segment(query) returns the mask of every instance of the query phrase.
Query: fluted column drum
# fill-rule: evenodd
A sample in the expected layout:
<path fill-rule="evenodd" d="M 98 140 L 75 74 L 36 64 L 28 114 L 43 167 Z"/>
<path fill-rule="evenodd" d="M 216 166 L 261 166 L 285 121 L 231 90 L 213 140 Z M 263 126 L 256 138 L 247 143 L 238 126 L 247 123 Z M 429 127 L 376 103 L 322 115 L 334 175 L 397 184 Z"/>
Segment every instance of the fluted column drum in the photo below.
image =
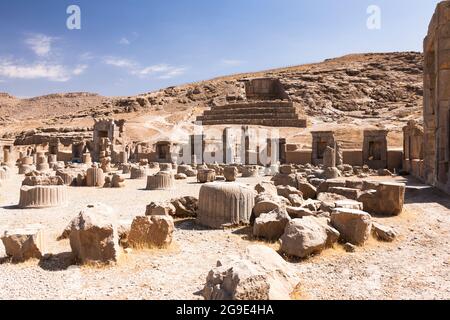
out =
<path fill-rule="evenodd" d="M 199 199 L 199 208 L 197 216 L 197 222 L 202 225 L 213 228 L 221 228 L 223 227 L 249 223 L 254 205 L 256 192 L 252 188 L 236 183 L 215 182 L 213 183 L 207 183 L 201 187 Z"/>
<path fill-rule="evenodd" d="M 86 175 L 86 186 L 89 187 L 103 187 L 103 186 L 105 182 L 105 176 L 103 170 L 100 168 L 92 167 L 87 170 Z"/>
<path fill-rule="evenodd" d="M 167 190 L 173 188 L 175 181 L 174 175 L 172 173 L 163 171 L 161 172 L 156 173 L 158 174 L 148 176 L 147 179 L 147 185 L 146 189 L 149 190 Z"/>
<path fill-rule="evenodd" d="M 59 206 L 67 205 L 68 203 L 67 190 L 66 186 L 47 186 L 40 185 L 36 186 L 22 186 L 20 190 L 20 195 L 19 208 L 43 208 Z"/>

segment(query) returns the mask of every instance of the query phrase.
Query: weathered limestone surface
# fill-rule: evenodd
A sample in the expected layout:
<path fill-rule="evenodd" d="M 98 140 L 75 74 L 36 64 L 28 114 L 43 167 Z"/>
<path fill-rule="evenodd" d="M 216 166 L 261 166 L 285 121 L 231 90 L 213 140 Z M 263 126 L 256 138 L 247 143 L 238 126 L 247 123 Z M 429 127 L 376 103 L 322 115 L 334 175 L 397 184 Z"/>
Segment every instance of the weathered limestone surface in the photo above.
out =
<path fill-rule="evenodd" d="M 320 218 L 306 216 L 300 219 L 292 219 L 287 225 L 284 233 L 281 238 L 281 251 L 288 255 L 301 258 L 305 258 L 313 254 L 319 253 L 328 247 L 332 246 L 339 238 L 339 232 L 330 226 L 325 222 L 320 221 Z"/>
<path fill-rule="evenodd" d="M 132 247 L 137 248 L 150 247 L 148 248 L 157 247 L 164 247 L 170 245 L 172 241 L 172 235 L 175 228 L 173 218 L 166 215 L 153 215 L 151 216 L 139 216 L 134 219 L 128 237 L 128 244 Z"/>
<path fill-rule="evenodd" d="M 43 236 L 43 232 L 40 228 L 30 227 L 29 228 L 6 231 L 2 237 L 1 237 L 7 256 L 11 257 L 13 262 L 22 262 L 32 258 L 38 259 L 42 258 L 44 251 L 45 246 Z"/>
<path fill-rule="evenodd" d="M 260 245 L 254 245 L 248 247 L 245 253 L 239 256 L 227 256 L 218 261 L 217 266 L 209 272 L 202 294 L 206 300 L 291 300 L 291 295 L 300 280 L 295 274 L 287 262 L 271 248 Z"/>
<path fill-rule="evenodd" d="M 200 183 L 212 182 L 215 181 L 216 177 L 216 171 L 213 169 L 199 169 L 197 175 L 197 181 Z"/>
<path fill-rule="evenodd" d="M 28 186 L 26 185 L 21 187 L 20 191 L 20 195 L 19 208 L 43 208 L 59 206 L 64 206 L 68 204 L 67 186 L 57 185 L 44 185 Z"/>
<path fill-rule="evenodd" d="M 283 234 L 287 223 L 291 220 L 285 209 L 277 209 L 268 213 L 263 213 L 255 220 L 253 228 L 253 235 L 256 237 L 260 237 L 272 241 L 278 240 Z"/>
<path fill-rule="evenodd" d="M 86 186 L 89 187 L 102 187 L 105 183 L 105 177 L 104 173 L 102 169 L 97 167 L 92 167 L 87 170 L 86 175 Z"/>
<path fill-rule="evenodd" d="M 331 217 L 331 223 L 340 233 L 341 237 L 345 242 L 349 242 L 355 245 L 363 245 L 368 239 L 370 235 L 372 225 L 371 216 L 366 212 L 360 210 L 341 208 L 337 208 L 332 211 Z"/>
<path fill-rule="evenodd" d="M 236 179 L 238 175 L 238 171 L 237 167 L 233 166 L 227 166 L 226 168 L 225 166 L 223 173 L 226 180 L 227 181 L 232 182 L 236 181 Z"/>
<path fill-rule="evenodd" d="M 249 223 L 255 200 L 255 191 L 248 187 L 237 183 L 224 183 L 217 182 L 213 183 L 208 183 L 202 186 L 200 190 L 199 207 L 197 218 L 198 223 L 213 228 L 220 228 L 225 226 L 238 225 L 242 223 Z"/>
<path fill-rule="evenodd" d="M 153 175 L 148 176 L 147 179 L 147 184 L 146 189 L 149 190 L 166 190 L 170 189 L 174 187 L 175 181 L 174 175 L 170 172 L 166 171 L 161 171 Z"/>
<path fill-rule="evenodd" d="M 74 257 L 81 263 L 94 262 L 106 263 L 117 262 L 120 254 L 118 227 L 118 220 L 116 212 L 111 208 L 103 204 L 90 205 L 79 213 L 79 215 L 70 223 L 70 243 Z"/>
<path fill-rule="evenodd" d="M 146 211 L 145 216 L 159 215 L 174 216 L 175 214 L 176 208 L 169 202 L 153 202 L 146 206 Z"/>
<path fill-rule="evenodd" d="M 139 166 L 140 167 L 131 167 L 130 174 L 130 179 L 146 179 L 148 175 L 148 168 Z"/>
<path fill-rule="evenodd" d="M 385 182 L 381 183 L 375 183 L 359 196 L 357 200 L 363 203 L 364 210 L 372 214 L 384 215 L 387 216 L 393 216 L 401 214 L 403 210 L 405 194 L 405 184 L 399 183 L 392 183 Z"/>

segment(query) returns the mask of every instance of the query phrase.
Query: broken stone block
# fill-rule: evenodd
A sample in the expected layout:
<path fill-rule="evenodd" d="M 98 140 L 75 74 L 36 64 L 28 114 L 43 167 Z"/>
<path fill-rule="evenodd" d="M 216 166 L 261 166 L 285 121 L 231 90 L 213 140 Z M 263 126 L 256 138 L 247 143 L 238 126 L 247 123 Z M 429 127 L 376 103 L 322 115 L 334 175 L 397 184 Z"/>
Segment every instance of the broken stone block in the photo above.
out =
<path fill-rule="evenodd" d="M 237 167 L 233 166 L 228 166 L 224 168 L 223 173 L 224 176 L 226 181 L 230 181 L 231 182 L 236 181 L 238 174 L 239 173 Z"/>
<path fill-rule="evenodd" d="M 396 231 L 393 228 L 382 225 L 378 223 L 373 222 L 372 227 L 372 232 L 376 238 L 382 241 L 391 242 L 395 240 L 396 239 L 398 235 Z"/>
<path fill-rule="evenodd" d="M 337 194 L 325 192 L 323 193 L 319 193 L 317 197 L 317 200 L 321 202 L 320 208 L 319 209 L 323 211 L 325 211 L 331 213 L 332 211 L 336 206 L 335 202 L 339 200 L 344 200 L 348 199 L 343 196 Z"/>
<path fill-rule="evenodd" d="M 370 185 L 366 184 L 364 187 L 365 192 L 364 192 L 359 196 L 358 201 L 363 203 L 364 210 L 372 214 L 375 214 L 387 216 L 392 216 L 399 215 L 403 210 L 405 191 L 405 184 L 399 183 L 389 183 L 385 182 Z"/>
<path fill-rule="evenodd" d="M 274 250 L 268 247 L 260 245 L 253 245 L 248 247 L 245 253 L 241 255 L 225 256 L 218 262 L 216 267 L 209 271 L 202 293 L 205 300 L 291 300 L 291 294 L 299 282 L 299 278 L 284 259 Z"/>
<path fill-rule="evenodd" d="M 172 217 L 168 216 L 138 216 L 133 221 L 128 238 L 128 243 L 131 247 L 140 248 L 164 247 L 170 245 L 172 241 L 172 237 L 174 229 L 174 222 Z"/>
<path fill-rule="evenodd" d="M 305 217 L 306 216 L 315 216 L 315 212 L 314 212 L 307 208 L 299 207 L 291 207 L 287 206 L 286 209 L 287 212 L 292 219 L 301 218 Z"/>
<path fill-rule="evenodd" d="M 124 188 L 125 186 L 125 178 L 117 174 L 114 174 L 112 178 L 111 183 L 112 188 Z"/>
<path fill-rule="evenodd" d="M 255 186 L 255 190 L 259 193 L 266 193 L 274 195 L 278 195 L 277 187 L 271 182 L 266 181 L 262 181 L 264 182 L 261 182 Z"/>
<path fill-rule="evenodd" d="M 198 206 L 198 199 L 194 197 L 190 196 L 187 196 L 178 198 L 170 200 L 171 204 L 175 207 L 175 217 L 180 218 L 191 217 L 195 217 L 197 216 Z"/>
<path fill-rule="evenodd" d="M 202 170 L 198 170 L 197 177 L 197 181 L 200 183 L 214 182 L 216 177 L 216 171 L 213 169 L 200 169 Z"/>
<path fill-rule="evenodd" d="M 344 196 L 345 197 L 352 200 L 357 200 L 360 194 L 361 193 L 359 189 L 355 189 L 342 187 L 331 187 L 333 188 L 329 188 L 328 192 Z"/>
<path fill-rule="evenodd" d="M 335 167 L 328 167 L 324 169 L 324 173 L 323 174 L 326 179 L 335 179 L 340 177 L 341 176 L 341 172 Z"/>
<path fill-rule="evenodd" d="M 366 212 L 360 210 L 341 208 L 336 208 L 331 215 L 331 223 L 333 227 L 337 229 L 340 233 L 342 238 L 345 242 L 349 242 L 355 245 L 363 245 L 368 239 L 370 235 L 372 224 L 371 220 L 371 216 Z"/>
<path fill-rule="evenodd" d="M 140 167 L 131 167 L 130 174 L 130 179 L 137 180 L 142 180 L 147 178 L 148 174 L 148 168 L 139 166 Z"/>
<path fill-rule="evenodd" d="M 289 198 L 289 195 L 295 194 L 303 198 L 303 196 L 302 192 L 295 188 L 290 186 L 278 186 L 276 187 L 277 191 L 277 194 L 287 199 Z"/>
<path fill-rule="evenodd" d="M 247 165 L 242 167 L 242 177 L 244 178 L 251 177 L 255 177 L 259 176 L 259 167 L 257 166 L 251 165 Z"/>
<path fill-rule="evenodd" d="M 306 199 L 302 205 L 302 208 L 307 208 L 312 211 L 317 211 L 320 209 L 322 202 L 317 200 L 309 199 Z"/>
<path fill-rule="evenodd" d="M 317 193 L 324 193 L 329 192 L 329 188 L 338 187 L 346 187 L 346 185 L 345 181 L 330 179 L 329 180 L 325 180 L 321 183 L 317 189 Z"/>
<path fill-rule="evenodd" d="M 146 206 L 146 211 L 145 215 L 148 216 L 154 216 L 152 215 L 161 216 L 174 216 L 176 210 L 174 206 L 169 202 L 153 202 Z"/>
<path fill-rule="evenodd" d="M 295 207 L 299 207 L 303 205 L 304 201 L 303 197 L 298 194 L 289 194 L 288 196 L 288 200 L 289 200 L 291 205 Z"/>
<path fill-rule="evenodd" d="M 347 252 L 352 253 L 356 252 L 357 248 L 356 246 L 350 243 L 345 243 L 344 246 L 344 250 Z"/>
<path fill-rule="evenodd" d="M 286 225 L 291 219 L 287 213 L 284 209 L 277 209 L 268 213 L 261 214 L 257 219 L 256 217 L 253 227 L 253 235 L 256 237 L 260 237 L 272 241 L 278 240 L 282 236 L 284 232 Z"/>
<path fill-rule="evenodd" d="M 363 188 L 363 181 L 357 180 L 346 180 L 345 185 L 345 187 L 349 188 L 362 190 Z"/>
<path fill-rule="evenodd" d="M 302 194 L 304 199 L 315 199 L 317 196 L 317 190 L 314 186 L 307 182 L 299 182 L 298 185 L 298 189 Z"/>
<path fill-rule="evenodd" d="M 118 221 L 116 212 L 111 208 L 103 204 L 97 204 L 93 205 L 89 205 L 83 210 L 79 214 L 71 223 L 70 237 L 70 245 L 74 256 L 79 262 L 84 263 L 94 262 L 103 263 L 112 263 L 117 262 L 120 254 L 118 227 Z"/>
<path fill-rule="evenodd" d="M 287 255 L 301 258 L 305 258 L 313 254 L 319 253 L 328 247 L 332 246 L 339 239 L 339 232 L 333 228 L 320 221 L 320 219 L 315 217 L 307 216 L 300 219 L 292 219 L 287 225 L 284 234 L 280 237 L 281 245 L 281 251 Z"/>
<path fill-rule="evenodd" d="M 40 228 L 30 227 L 29 228 L 6 231 L 5 232 L 1 239 L 5 248 L 6 255 L 12 258 L 12 262 L 23 262 L 30 259 L 38 259 L 42 258 L 44 251 L 44 242 L 42 230 Z"/>
<path fill-rule="evenodd" d="M 178 180 L 185 180 L 189 177 L 185 174 L 181 173 L 177 173 L 175 176 L 175 179 Z"/>
<path fill-rule="evenodd" d="M 338 208 L 342 208 L 359 210 L 363 210 L 363 204 L 360 202 L 354 200 L 346 199 L 344 200 L 339 200 L 335 201 L 335 207 Z"/>

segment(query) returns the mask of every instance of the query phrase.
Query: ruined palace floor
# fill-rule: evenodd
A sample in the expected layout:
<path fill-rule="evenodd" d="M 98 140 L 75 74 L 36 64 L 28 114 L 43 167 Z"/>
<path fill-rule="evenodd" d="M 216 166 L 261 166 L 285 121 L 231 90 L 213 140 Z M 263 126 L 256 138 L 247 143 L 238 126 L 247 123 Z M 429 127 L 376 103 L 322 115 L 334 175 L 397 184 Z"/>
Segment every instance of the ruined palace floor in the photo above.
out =
<path fill-rule="evenodd" d="M 37 210 L 20 210 L 15 207 L 19 200 L 19 189 L 23 177 L 16 175 L 10 180 L 4 181 L 0 189 L 0 231 L 10 228 L 23 227 L 30 224 L 40 224 L 45 227 L 49 253 L 54 253 L 50 258 L 16 265 L 4 261 L 4 249 L 0 243 L 0 299 L 201 299 L 197 292 L 202 289 L 208 272 L 223 255 L 237 253 L 255 241 L 248 237 L 246 229 L 220 230 L 206 230 L 196 226 L 192 220 L 177 221 L 173 245 L 170 249 L 135 251 L 124 256 L 118 266 L 100 268 L 92 266 L 70 266 L 70 246 L 67 239 L 58 243 L 55 239 L 86 204 L 101 202 L 116 208 L 123 220 L 145 212 L 145 206 L 151 202 L 187 195 L 198 196 L 200 185 L 191 180 L 179 182 L 175 191 L 145 191 L 145 180 L 127 180 L 126 189 L 69 188 L 70 203 L 68 207 Z M 394 227 L 401 235 L 394 243 L 384 243 L 371 239 L 365 247 L 360 248 L 354 253 L 346 253 L 340 245 L 308 260 L 292 262 L 301 278 L 299 299 L 450 299 L 450 197 L 430 188 L 407 190 L 405 211 L 401 216 L 392 218 L 374 218 L 379 222 Z M 257 177 L 238 180 L 253 185 L 257 183 Z M 277 244 L 267 244 L 276 249 Z"/>

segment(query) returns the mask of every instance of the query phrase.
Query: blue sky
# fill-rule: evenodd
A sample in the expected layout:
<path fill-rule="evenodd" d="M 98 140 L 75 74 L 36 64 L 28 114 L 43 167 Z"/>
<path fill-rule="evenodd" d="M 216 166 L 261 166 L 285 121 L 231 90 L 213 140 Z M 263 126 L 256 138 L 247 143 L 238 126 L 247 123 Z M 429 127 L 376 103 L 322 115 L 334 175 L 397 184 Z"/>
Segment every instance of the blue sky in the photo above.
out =
<path fill-rule="evenodd" d="M 110 96 L 138 94 L 169 86 L 213 78 L 217 76 L 320 61 L 350 53 L 404 51 L 421 51 L 423 39 L 438 0 L 204 0 L 37 0 L 1 0 L 0 8 L 0 91 L 23 97 L 59 92 L 90 91 Z M 78 5 L 81 10 L 81 30 L 69 30 L 66 26 L 68 5 Z M 381 28 L 373 30 L 367 27 L 367 7 L 377 5 L 381 11 Z"/>

